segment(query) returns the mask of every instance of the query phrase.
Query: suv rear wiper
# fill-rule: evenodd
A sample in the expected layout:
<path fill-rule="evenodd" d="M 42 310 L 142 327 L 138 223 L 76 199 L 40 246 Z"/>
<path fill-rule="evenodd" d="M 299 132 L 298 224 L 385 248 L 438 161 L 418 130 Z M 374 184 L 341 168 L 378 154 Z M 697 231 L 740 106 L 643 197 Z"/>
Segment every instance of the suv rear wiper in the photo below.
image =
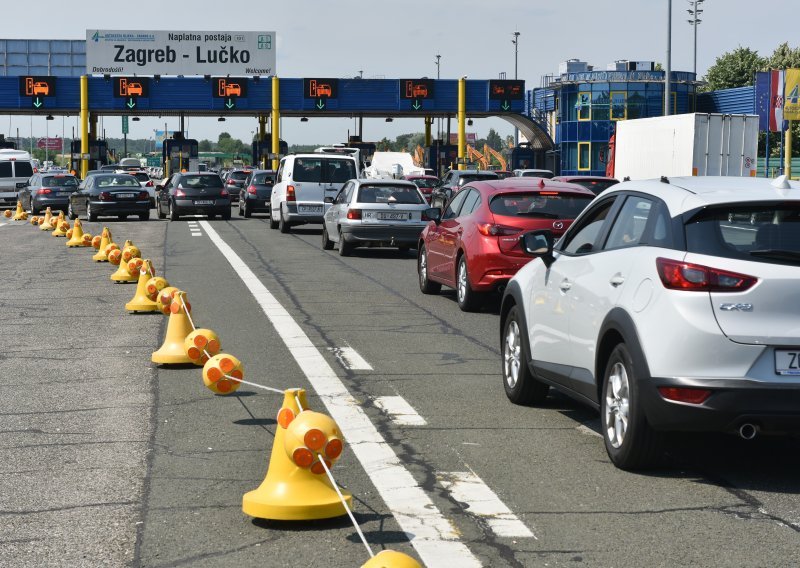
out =
<path fill-rule="evenodd" d="M 749 251 L 750 256 L 765 257 L 783 260 L 800 261 L 800 251 L 776 249 L 761 249 Z"/>

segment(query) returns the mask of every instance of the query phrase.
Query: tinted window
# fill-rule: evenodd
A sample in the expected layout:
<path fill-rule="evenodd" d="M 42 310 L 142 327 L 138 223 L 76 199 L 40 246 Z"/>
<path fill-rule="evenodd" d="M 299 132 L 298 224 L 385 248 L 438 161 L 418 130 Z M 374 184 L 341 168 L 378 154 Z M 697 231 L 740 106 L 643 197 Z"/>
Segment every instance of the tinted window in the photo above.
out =
<path fill-rule="evenodd" d="M 612 226 L 605 248 L 609 249 L 636 246 L 640 241 L 643 235 L 649 218 L 654 209 L 652 200 L 636 196 L 630 196 L 626 200 Z"/>
<path fill-rule="evenodd" d="M 149 175 L 145 172 L 138 172 L 130 174 L 133 175 L 138 181 L 142 182 L 146 182 L 150 180 Z"/>
<path fill-rule="evenodd" d="M 326 170 L 325 174 L 326 176 L 325 181 L 331 183 L 343 183 L 351 179 L 356 178 L 355 166 L 355 162 L 351 160 L 324 159 L 323 163 Z"/>
<path fill-rule="evenodd" d="M 71 176 L 44 176 L 41 183 L 43 186 L 54 187 L 77 187 L 78 183 L 76 178 Z"/>
<path fill-rule="evenodd" d="M 259 174 L 254 174 L 253 179 L 251 183 L 256 184 L 265 185 L 269 184 L 270 185 L 274 184 L 274 177 L 272 174 L 262 173 L 257 173 Z"/>
<path fill-rule="evenodd" d="M 543 195 L 538 192 L 502 194 L 494 196 L 490 202 L 490 210 L 496 215 L 537 217 L 559 219 L 575 219 L 592 200 L 592 196 L 584 195 L 559 194 L 555 195 Z"/>
<path fill-rule="evenodd" d="M 459 216 L 464 216 L 469 215 L 479 206 L 480 202 L 480 196 L 479 192 L 474 189 L 466 188 L 469 190 L 466 198 L 460 212 L 459 211 Z"/>
<path fill-rule="evenodd" d="M 421 188 L 431 188 L 435 187 L 438 183 L 438 179 L 429 179 L 419 178 L 421 179 L 416 179 L 410 180 L 414 183 Z"/>
<path fill-rule="evenodd" d="M 99 176 L 95 178 L 95 186 L 102 187 L 140 187 L 138 181 L 134 178 L 128 175 L 120 175 L 118 176 Z"/>
<path fill-rule="evenodd" d="M 521 177 L 536 177 L 548 179 L 554 177 L 554 173 L 547 171 L 527 171 L 521 173 Z"/>
<path fill-rule="evenodd" d="M 8 178 L 12 177 L 12 167 L 11 162 L 7 161 L 2 161 L 0 164 L 0 177 Z"/>
<path fill-rule="evenodd" d="M 234 171 L 230 173 L 229 178 L 234 180 L 239 181 L 245 180 L 248 176 L 250 172 L 242 171 Z"/>
<path fill-rule="evenodd" d="M 595 251 L 595 244 L 603 226 L 614 203 L 614 199 L 609 199 L 598 206 L 586 216 L 578 223 L 572 226 L 565 236 L 565 239 L 560 248 L 563 252 L 574 254 L 583 254 Z"/>
<path fill-rule="evenodd" d="M 468 192 L 459 192 L 450 202 L 446 209 L 442 219 L 450 219 L 455 217 L 459 210 L 466 197 Z"/>
<path fill-rule="evenodd" d="M 607 180 L 597 180 L 593 181 L 589 180 L 574 180 L 569 183 L 574 183 L 590 190 L 596 195 L 599 194 L 610 187 L 617 184 L 617 181 Z"/>
<path fill-rule="evenodd" d="M 26 161 L 19 161 L 15 163 L 15 177 L 29 177 L 33 175 L 33 169 L 31 163 Z"/>
<path fill-rule="evenodd" d="M 696 253 L 762 262 L 800 264 L 800 203 L 775 203 L 771 204 L 730 204 L 707 209 L 694 217 L 686 226 L 687 251 Z"/>
<path fill-rule="evenodd" d="M 473 181 L 480 180 L 491 180 L 498 179 L 498 176 L 495 174 L 468 174 L 458 177 L 458 185 L 462 186 Z"/>
<path fill-rule="evenodd" d="M 218 176 L 212 175 L 185 175 L 180 180 L 179 187 L 188 188 L 222 188 L 222 181 Z"/>
<path fill-rule="evenodd" d="M 297 158 L 294 163 L 293 176 L 294 181 L 301 182 L 307 182 L 322 183 L 322 158 Z"/>
<path fill-rule="evenodd" d="M 423 201 L 415 187 L 403 186 L 379 185 L 360 185 L 357 201 L 361 203 L 388 203 L 411 204 L 421 204 Z"/>

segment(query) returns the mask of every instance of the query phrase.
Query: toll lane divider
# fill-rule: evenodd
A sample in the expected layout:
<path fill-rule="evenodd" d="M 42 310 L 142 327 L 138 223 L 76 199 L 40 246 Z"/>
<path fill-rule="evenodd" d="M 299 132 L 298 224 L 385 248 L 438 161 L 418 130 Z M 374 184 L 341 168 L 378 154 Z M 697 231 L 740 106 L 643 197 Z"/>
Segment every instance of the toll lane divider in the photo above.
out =
<path fill-rule="evenodd" d="M 304 389 L 295 388 L 283 390 L 244 380 L 243 362 L 232 355 L 221 352 L 221 341 L 215 332 L 206 328 L 197 328 L 191 315 L 191 307 L 185 291 L 170 287 L 166 279 L 157 275 L 152 261 L 142 258 L 141 250 L 128 239 L 121 248 L 113 241 L 110 229 L 104 227 L 101 235 L 93 237 L 83 231 L 79 218 L 71 228 L 61 212 L 56 218 L 48 206 L 44 216 L 30 217 L 30 224 L 56 236 L 66 236 L 68 248 L 90 248 L 98 251 L 91 259 L 118 267 L 109 279 L 117 283 L 138 283 L 133 297 L 124 307 L 131 313 L 162 313 L 170 317 L 162 346 L 152 354 L 151 361 L 160 365 L 192 363 L 203 367 L 202 376 L 205 386 L 214 393 L 224 395 L 233 393 L 243 384 L 284 395 L 266 477 L 259 487 L 243 496 L 242 511 L 253 517 L 289 521 L 304 521 L 336 517 L 347 514 L 371 558 L 361 568 L 420 568 L 420 564 L 408 555 L 387 549 L 374 554 L 352 511 L 352 495 L 338 486 L 331 469 L 344 450 L 344 436 L 334 418 L 309 409 Z M 27 220 L 27 214 L 18 203 L 16 220 Z M 223 243 L 215 231 L 204 223 L 207 232 Z"/>

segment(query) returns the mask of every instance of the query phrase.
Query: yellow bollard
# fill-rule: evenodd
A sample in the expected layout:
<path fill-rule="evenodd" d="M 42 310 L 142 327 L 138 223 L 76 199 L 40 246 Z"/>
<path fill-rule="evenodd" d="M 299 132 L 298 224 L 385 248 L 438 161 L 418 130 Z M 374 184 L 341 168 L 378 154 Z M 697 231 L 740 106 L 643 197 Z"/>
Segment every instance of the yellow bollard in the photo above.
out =
<path fill-rule="evenodd" d="M 83 235 L 82 224 L 80 219 L 76 219 L 73 225 L 71 238 L 66 242 L 66 246 L 70 248 L 81 247 L 86 246 L 83 240 Z"/>
<path fill-rule="evenodd" d="M 16 221 L 21 221 L 26 219 L 27 215 L 22 206 L 21 201 L 18 200 L 17 203 L 16 211 L 12 219 Z M 11 217 L 10 210 L 6 216 Z"/>
<path fill-rule="evenodd" d="M 144 259 L 139 270 L 139 276 L 136 290 L 133 298 L 125 305 L 125 309 L 133 313 L 140 312 L 158 312 L 159 308 L 158 304 L 147 296 L 147 283 L 153 276 L 151 272 L 154 272 L 151 261 L 147 259 Z"/>
<path fill-rule="evenodd" d="M 113 241 L 110 229 L 104 227 L 101 235 L 101 239 L 98 251 L 92 258 L 95 262 L 108 262 L 108 257 L 107 255 L 110 251 L 106 249 L 110 244 L 114 244 L 114 246 L 118 248 L 116 244 Z"/>
<path fill-rule="evenodd" d="M 151 355 L 151 361 L 160 364 L 175 364 L 194 363 L 187 355 L 184 348 L 185 339 L 193 330 L 189 317 L 182 303 L 186 302 L 186 308 L 191 312 L 191 306 L 186 298 L 186 292 L 178 291 L 174 296 L 170 305 L 170 314 L 164 341 L 161 347 Z"/>
<path fill-rule="evenodd" d="M 45 213 L 42 224 L 40 222 L 40 229 L 46 231 L 50 231 L 54 229 L 50 222 L 52 218 L 52 212 L 50 207 L 47 207 Z"/>
<path fill-rule="evenodd" d="M 120 258 L 119 267 L 115 273 L 111 275 L 110 279 L 118 283 L 127 283 L 136 282 L 138 278 L 137 274 L 133 274 L 129 271 L 128 262 L 133 258 L 139 258 L 141 254 L 138 248 L 133 245 L 131 241 L 128 240 L 122 249 Z"/>
<path fill-rule="evenodd" d="M 325 459 L 326 465 L 334 463 L 342 453 L 343 445 L 341 434 L 335 422 L 328 416 L 308 410 L 304 389 L 290 389 L 285 391 L 283 405 L 278 415 L 278 422 L 272 448 L 268 471 L 264 480 L 258 488 L 243 495 L 242 509 L 245 514 L 257 518 L 300 521 L 331 518 L 346 515 L 346 510 L 318 460 Z M 344 489 L 340 489 L 349 507 L 352 508 L 352 495 Z M 302 411 L 295 398 L 299 399 Z"/>
<path fill-rule="evenodd" d="M 381 551 L 360 567 L 363 568 L 422 568 L 421 564 L 411 557 L 405 554 L 395 551 L 386 549 Z"/>

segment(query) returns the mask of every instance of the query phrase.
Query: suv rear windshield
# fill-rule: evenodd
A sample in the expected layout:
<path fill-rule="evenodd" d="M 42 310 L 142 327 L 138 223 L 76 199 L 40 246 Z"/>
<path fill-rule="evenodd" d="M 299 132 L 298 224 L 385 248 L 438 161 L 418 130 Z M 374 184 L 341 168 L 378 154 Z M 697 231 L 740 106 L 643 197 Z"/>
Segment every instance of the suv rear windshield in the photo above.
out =
<path fill-rule="evenodd" d="M 181 177 L 178 187 L 185 188 L 223 188 L 222 180 L 216 175 L 210 174 L 212 175 L 185 175 Z"/>
<path fill-rule="evenodd" d="M 300 182 L 325 183 L 343 183 L 351 179 L 356 178 L 355 163 L 352 159 L 310 158 L 303 158 L 297 158 L 294 163 L 293 180 Z"/>
<path fill-rule="evenodd" d="M 77 187 L 78 183 L 77 179 L 72 176 L 44 176 L 42 179 L 42 186 L 57 187 Z"/>
<path fill-rule="evenodd" d="M 694 216 L 686 225 L 687 251 L 728 258 L 773 263 L 783 263 L 800 265 L 800 202 L 783 203 L 743 204 L 727 204 L 706 209 Z"/>
<path fill-rule="evenodd" d="M 424 202 L 416 188 L 407 186 L 377 185 L 362 185 L 359 190 L 357 201 L 360 203 L 389 203 L 412 204 L 421 204 Z"/>
<path fill-rule="evenodd" d="M 592 201 L 593 197 L 588 195 L 562 194 L 547 194 L 543 195 L 537 192 L 528 193 L 511 193 L 492 196 L 489 206 L 492 213 L 504 216 L 537 217 L 559 219 L 574 219 Z"/>

